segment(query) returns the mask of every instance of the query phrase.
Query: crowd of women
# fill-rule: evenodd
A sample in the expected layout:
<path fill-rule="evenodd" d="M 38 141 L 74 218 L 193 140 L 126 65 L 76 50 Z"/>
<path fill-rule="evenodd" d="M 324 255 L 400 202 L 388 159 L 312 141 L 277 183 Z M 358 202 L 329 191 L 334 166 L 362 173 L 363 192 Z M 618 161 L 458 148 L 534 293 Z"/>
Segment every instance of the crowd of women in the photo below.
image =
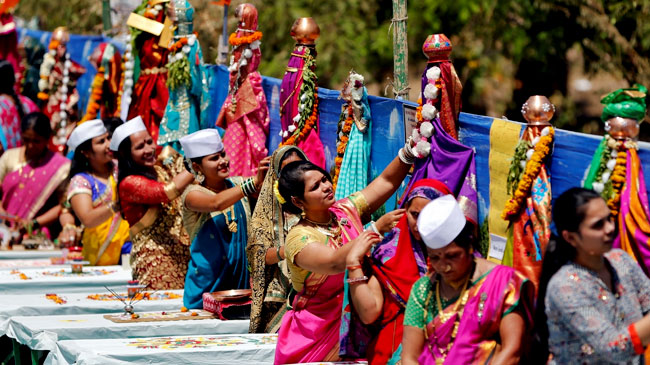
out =
<path fill-rule="evenodd" d="M 0 61 L 0 106 L 4 152 L 0 158 L 1 214 L 18 235 L 57 238 L 62 246 L 82 245 L 84 258 L 94 265 L 114 265 L 129 256 L 134 278 L 152 289 L 183 289 L 185 307 L 202 308 L 203 294 L 222 290 L 252 288 L 250 332 L 279 334 L 274 361 L 279 364 L 365 358 L 370 363 L 503 364 L 530 363 L 644 363 L 644 349 L 650 342 L 650 281 L 632 257 L 612 246 L 618 233 L 607 204 L 594 190 L 571 188 L 554 201 L 553 214 L 556 232 L 545 253 L 539 287 L 515 269 L 488 261 L 479 254 L 477 218 L 460 205 L 465 198 L 437 178 L 414 176 L 401 200 L 402 209 L 388 212 L 373 222 L 370 217 L 397 191 L 416 161 L 441 155 L 423 155 L 410 139 L 379 175 L 360 190 L 337 200 L 331 176 L 297 146 L 286 145 L 260 160 L 247 177 L 230 176 L 230 159 L 218 129 L 206 128 L 182 136 L 176 141 L 158 147 L 156 134 L 138 114 L 126 122 L 118 118 L 93 119 L 77 124 L 67 139 L 69 159 L 47 147 L 54 136 L 50 118 L 14 91 L 13 69 L 9 62 Z M 441 147 L 449 137 L 436 118 L 432 122 Z"/>

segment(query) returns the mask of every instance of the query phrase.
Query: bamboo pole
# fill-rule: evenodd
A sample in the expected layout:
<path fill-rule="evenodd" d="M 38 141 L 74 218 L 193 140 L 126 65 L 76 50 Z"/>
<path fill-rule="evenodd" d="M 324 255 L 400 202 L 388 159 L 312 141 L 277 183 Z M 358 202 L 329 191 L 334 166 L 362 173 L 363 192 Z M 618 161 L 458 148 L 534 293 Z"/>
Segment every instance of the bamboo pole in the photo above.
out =
<path fill-rule="evenodd" d="M 111 14 L 110 1 L 108 0 L 102 0 L 102 14 L 103 26 L 104 34 L 107 35 L 111 35 L 112 26 L 111 21 Z"/>
<path fill-rule="evenodd" d="M 393 88 L 396 99 L 409 99 L 408 72 L 408 63 L 407 24 L 407 0 L 393 0 L 393 15 L 392 24 L 393 28 L 394 66 L 394 73 Z"/>

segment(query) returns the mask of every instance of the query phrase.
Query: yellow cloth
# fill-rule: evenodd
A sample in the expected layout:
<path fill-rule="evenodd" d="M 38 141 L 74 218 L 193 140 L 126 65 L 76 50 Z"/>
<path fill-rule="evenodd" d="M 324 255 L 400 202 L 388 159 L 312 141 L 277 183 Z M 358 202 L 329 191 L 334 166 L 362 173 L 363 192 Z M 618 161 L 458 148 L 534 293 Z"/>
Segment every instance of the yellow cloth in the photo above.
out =
<path fill-rule="evenodd" d="M 129 240 L 129 224 L 123 219 L 118 211 L 110 218 L 96 227 L 89 228 L 85 228 L 82 237 L 83 249 L 82 253 L 85 260 L 89 261 L 92 265 L 104 266 L 109 265 L 116 265 L 119 261 L 123 244 Z M 117 201 L 117 184 L 112 174 L 109 179 L 111 197 L 113 201 Z M 93 202 L 93 207 L 103 203 L 101 198 Z M 105 245 L 103 253 L 99 253 Z"/>
<path fill-rule="evenodd" d="M 505 206 L 506 201 L 511 197 L 507 192 L 507 179 L 513 154 L 519 139 L 522 127 L 520 124 L 498 119 L 493 119 L 490 131 L 490 148 L 489 159 L 490 181 L 490 206 L 488 218 L 490 234 L 499 236 L 505 239 L 507 235 L 508 221 L 501 219 L 501 214 Z M 512 266 L 512 246 L 506 246 L 502 262 L 492 257 L 488 257 L 489 260 L 506 265 Z"/>

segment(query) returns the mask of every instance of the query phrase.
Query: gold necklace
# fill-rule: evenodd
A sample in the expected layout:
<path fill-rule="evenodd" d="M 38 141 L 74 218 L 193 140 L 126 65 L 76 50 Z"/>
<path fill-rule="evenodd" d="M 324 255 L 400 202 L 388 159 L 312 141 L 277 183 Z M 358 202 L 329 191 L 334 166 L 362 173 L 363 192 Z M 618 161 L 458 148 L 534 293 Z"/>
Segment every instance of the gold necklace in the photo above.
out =
<path fill-rule="evenodd" d="M 447 356 L 453 345 L 458 332 L 458 329 L 465 305 L 468 299 L 469 292 L 467 289 L 467 284 L 469 281 L 469 276 L 460 295 L 456 302 L 453 312 L 450 314 L 445 315 L 442 309 L 441 301 L 439 292 L 440 284 L 439 279 L 436 283 L 436 297 L 438 309 L 438 314 L 441 318 L 441 322 L 445 323 L 451 316 L 456 315 L 450 339 L 446 347 L 443 349 L 438 348 L 439 354 L 436 354 L 430 342 L 428 345 L 429 349 L 435 360 L 436 365 L 443 365 Z M 434 337 L 433 341 L 437 344 L 438 340 L 435 329 L 435 321 L 432 331 Z M 425 341 L 428 340 L 428 334 L 425 328 Z"/>
<path fill-rule="evenodd" d="M 341 227 L 338 221 L 330 215 L 330 219 L 327 223 L 322 223 L 311 220 L 305 217 L 306 218 L 302 218 L 309 223 L 314 226 L 314 228 L 323 234 L 332 238 L 337 239 L 341 236 Z"/>
<path fill-rule="evenodd" d="M 232 233 L 236 233 L 238 229 L 238 228 L 234 211 L 234 204 L 233 204 L 225 210 L 221 210 L 222 215 L 223 214 L 227 228 Z M 216 194 L 217 194 L 221 191 L 216 191 L 216 189 L 214 189 L 206 185 L 207 186 L 203 186 Z M 230 221 L 228 217 L 228 216 L 227 212 L 230 212 Z"/>

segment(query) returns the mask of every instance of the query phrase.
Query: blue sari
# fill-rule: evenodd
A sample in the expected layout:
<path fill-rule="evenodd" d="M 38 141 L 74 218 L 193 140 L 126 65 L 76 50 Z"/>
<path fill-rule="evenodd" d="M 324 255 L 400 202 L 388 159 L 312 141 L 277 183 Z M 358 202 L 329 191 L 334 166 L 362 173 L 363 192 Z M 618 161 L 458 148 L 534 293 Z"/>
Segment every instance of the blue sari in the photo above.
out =
<path fill-rule="evenodd" d="M 248 238 L 247 227 L 250 217 L 250 207 L 247 199 L 243 198 L 233 205 L 233 209 L 208 213 L 197 213 L 184 208 L 183 217 L 184 224 L 192 240 L 190 251 L 191 256 L 185 282 L 183 302 L 186 308 L 202 308 L 202 293 L 233 289 L 249 289 L 249 273 L 246 252 L 246 247 Z M 196 190 L 214 194 L 209 190 L 197 185 L 191 185 L 183 196 L 183 202 L 187 193 Z M 234 177 L 226 180 L 226 187 L 230 188 L 241 182 L 241 177 Z M 237 232 L 229 231 L 224 215 L 228 217 L 228 222 L 234 221 L 237 225 Z"/>

